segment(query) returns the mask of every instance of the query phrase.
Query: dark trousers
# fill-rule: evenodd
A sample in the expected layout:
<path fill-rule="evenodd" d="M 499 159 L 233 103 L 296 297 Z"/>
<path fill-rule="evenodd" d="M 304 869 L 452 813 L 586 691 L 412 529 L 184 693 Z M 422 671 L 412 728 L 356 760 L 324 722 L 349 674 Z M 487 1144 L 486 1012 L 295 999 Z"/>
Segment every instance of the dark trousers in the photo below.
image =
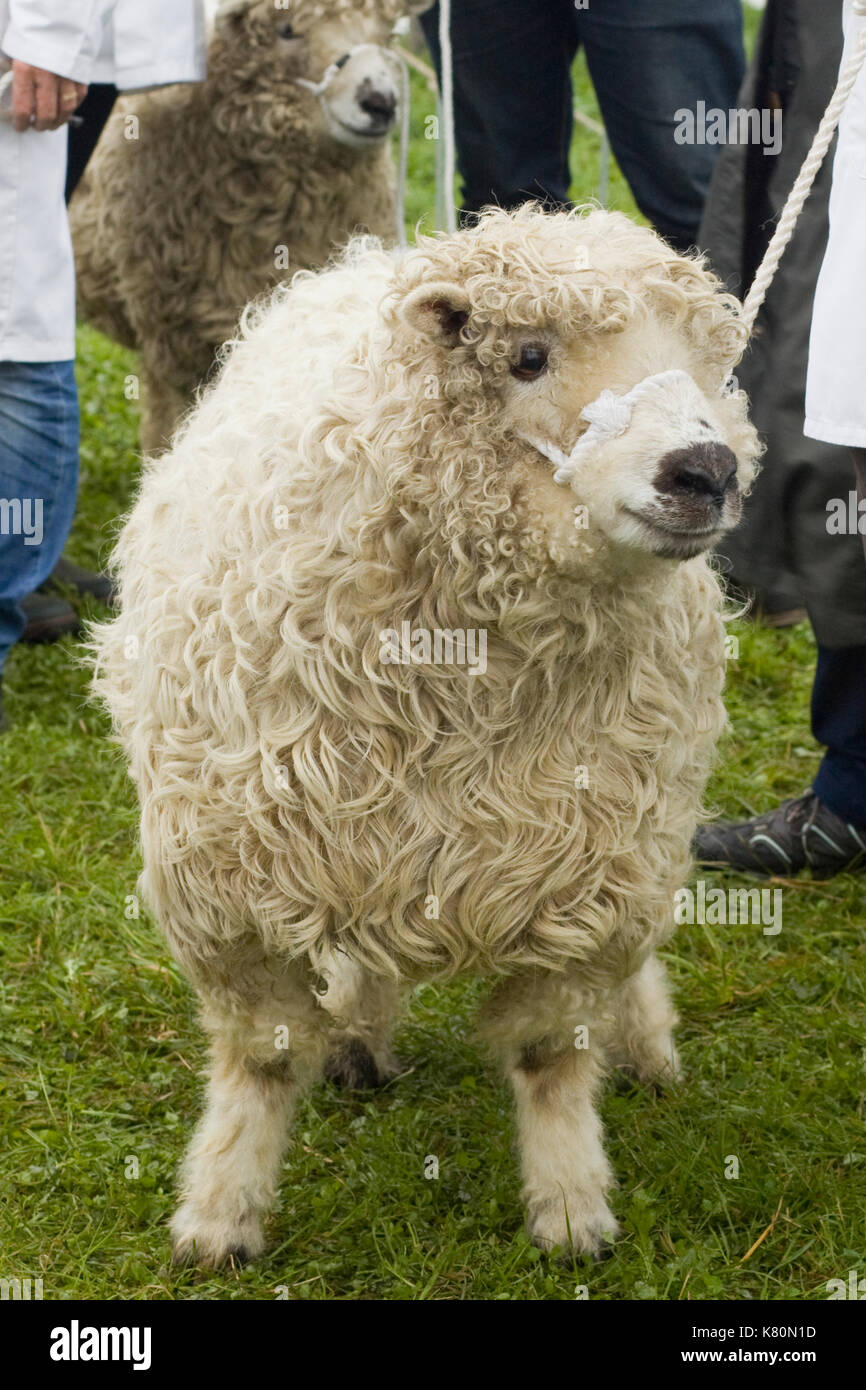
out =
<path fill-rule="evenodd" d="M 676 110 L 694 110 L 698 101 L 727 110 L 735 105 L 745 66 L 741 0 L 593 0 L 581 9 L 571 0 L 454 0 L 451 19 L 457 156 L 464 187 L 463 209 L 470 214 L 493 202 L 509 209 L 531 197 L 566 205 L 570 187 L 569 152 L 572 128 L 571 64 L 582 44 L 611 145 L 640 209 L 658 231 L 680 250 L 694 244 L 718 146 L 675 143 Z M 420 18 L 438 70 L 438 5 Z"/>
<path fill-rule="evenodd" d="M 866 647 L 858 646 L 830 650 L 819 646 L 817 667 L 812 695 L 812 726 L 814 737 L 828 748 L 814 783 L 814 791 L 835 814 L 859 827 L 866 828 Z M 854 461 L 858 498 L 862 502 L 866 497 L 866 450 L 855 450 Z M 866 535 L 862 539 L 866 553 Z"/>
<path fill-rule="evenodd" d="M 812 788 L 816 794 L 836 815 L 858 827 L 866 828 L 866 647 L 857 646 L 832 650 L 820 647 L 812 695 L 812 727 L 815 738 L 828 748 Z"/>
<path fill-rule="evenodd" d="M 87 96 L 76 113 L 80 123 L 70 126 L 69 135 L 68 158 L 65 196 L 67 204 L 83 174 L 117 98 L 117 88 L 110 84 L 93 84 L 89 89 Z"/>

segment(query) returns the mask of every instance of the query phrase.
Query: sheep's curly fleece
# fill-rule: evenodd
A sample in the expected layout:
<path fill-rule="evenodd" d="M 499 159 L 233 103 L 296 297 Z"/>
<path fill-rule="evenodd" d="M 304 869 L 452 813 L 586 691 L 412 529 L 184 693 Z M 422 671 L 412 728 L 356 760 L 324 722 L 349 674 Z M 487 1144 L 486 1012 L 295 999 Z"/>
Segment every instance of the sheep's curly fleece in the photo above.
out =
<path fill-rule="evenodd" d="M 529 207 L 513 215 L 489 211 L 474 230 L 426 240 L 399 259 L 362 238 L 324 275 L 303 274 L 246 315 L 222 369 L 166 456 L 148 463 L 137 502 L 116 549 L 120 613 L 95 631 L 96 689 L 111 709 L 142 803 L 143 890 L 180 960 L 196 980 L 232 984 L 233 965 L 258 938 L 270 956 L 306 956 L 317 969 L 336 945 L 376 973 L 415 981 L 470 970 L 579 966 L 588 987 L 601 989 L 625 976 L 671 925 L 673 896 L 688 872 L 690 840 L 716 739 L 723 726 L 723 626 L 719 583 L 704 556 L 666 569 L 664 582 L 629 589 L 589 556 L 580 581 L 559 572 L 538 530 L 527 526 L 511 469 L 528 445 L 502 431 L 497 380 L 508 371 L 506 329 L 514 325 L 623 327 L 647 306 L 688 328 L 696 361 L 723 374 L 744 346 L 732 302 L 702 268 L 617 214 L 547 215 Z M 405 620 L 415 627 L 488 629 L 488 671 L 471 676 L 453 665 L 381 665 L 379 633 Z M 471 296 L 474 336 L 446 355 L 408 326 L 399 308 L 416 285 L 457 279 Z M 548 235 L 598 249 L 622 269 L 602 285 L 552 271 L 543 257 Z M 592 793 L 574 794 L 575 763 L 593 767 Z M 439 898 L 438 919 L 424 912 L 430 894 Z"/>
<path fill-rule="evenodd" d="M 216 349 L 234 333 L 242 307 L 287 276 L 276 261 L 276 248 L 288 247 L 289 270 L 319 267 L 359 229 L 390 240 L 394 226 L 394 169 L 388 143 L 361 150 L 340 145 L 323 131 L 314 98 L 291 83 L 292 64 L 284 60 L 271 71 L 263 71 L 261 49 L 247 45 L 248 34 L 273 28 L 273 3 L 236 5 L 245 26 L 239 38 L 228 23 L 218 26 L 209 44 L 207 81 L 121 98 L 70 207 L 80 316 L 125 346 L 141 349 L 146 388 L 158 398 L 147 403 L 166 432 L 211 368 Z M 383 35 L 407 6 L 398 0 L 297 0 L 291 15 L 306 32 L 320 24 L 383 21 Z M 138 118 L 137 138 L 129 139 L 123 116 Z"/>

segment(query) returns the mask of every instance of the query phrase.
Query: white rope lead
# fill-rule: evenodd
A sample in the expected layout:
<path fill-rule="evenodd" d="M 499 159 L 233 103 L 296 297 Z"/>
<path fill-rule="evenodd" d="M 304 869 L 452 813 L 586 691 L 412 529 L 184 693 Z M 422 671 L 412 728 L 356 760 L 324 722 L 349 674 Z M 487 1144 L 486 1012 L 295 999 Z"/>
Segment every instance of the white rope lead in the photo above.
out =
<path fill-rule="evenodd" d="M 442 201 L 445 229 L 453 233 L 457 228 L 454 187 L 456 169 L 453 82 L 453 56 L 451 40 L 451 0 L 439 0 L 439 34 L 441 73 L 441 105 L 443 149 L 442 176 L 444 186 Z"/>
<path fill-rule="evenodd" d="M 846 104 L 866 60 L 866 22 L 861 27 L 852 53 L 841 73 L 836 89 L 819 126 L 806 159 L 785 204 L 778 223 L 743 305 L 741 317 L 750 333 L 786 249 L 792 238 L 798 219 L 827 153 Z M 855 15 L 866 16 L 866 0 L 854 0 L 853 11 Z"/>
<path fill-rule="evenodd" d="M 397 58 L 400 72 L 400 146 L 397 176 L 396 199 L 396 224 L 397 244 L 403 249 L 408 245 L 405 227 L 405 197 L 408 179 L 408 164 L 410 133 L 410 82 L 408 65 L 399 50 L 392 50 L 390 56 Z"/>

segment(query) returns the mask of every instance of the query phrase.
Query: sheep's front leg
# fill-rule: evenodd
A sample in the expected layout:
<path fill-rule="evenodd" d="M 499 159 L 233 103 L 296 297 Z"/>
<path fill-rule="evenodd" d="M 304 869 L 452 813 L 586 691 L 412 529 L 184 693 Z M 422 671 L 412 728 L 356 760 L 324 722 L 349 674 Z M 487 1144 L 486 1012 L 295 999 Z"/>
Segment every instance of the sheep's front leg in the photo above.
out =
<path fill-rule="evenodd" d="M 571 1252 L 600 1256 L 619 1231 L 605 1197 L 614 1180 L 603 1146 L 602 1125 L 594 1104 L 604 1067 L 603 1028 L 598 1011 L 570 995 L 562 978 L 535 977 L 532 981 L 509 983 L 495 992 L 484 1031 L 500 1052 L 514 1091 L 528 1231 L 533 1243 L 546 1251 L 558 1246 L 567 1254 Z"/>
<path fill-rule="evenodd" d="M 189 400 L 158 372 L 150 371 L 143 365 L 141 386 L 139 446 L 142 454 L 151 455 L 161 453 L 170 447 L 173 434 L 190 404 Z"/>
<path fill-rule="evenodd" d="M 641 1081 L 663 1086 L 678 1080 L 681 1073 L 677 1050 L 673 1038 L 673 1030 L 678 1018 L 672 1004 L 664 966 L 655 955 L 649 955 L 639 970 L 623 983 L 614 1006 L 615 1023 L 611 1051 L 611 1062 L 634 1073 Z"/>
<path fill-rule="evenodd" d="M 212 1035 L 212 1054 L 206 1110 L 187 1153 L 182 1174 L 182 1201 L 172 1221 L 175 1260 L 216 1267 L 232 1256 L 242 1262 L 261 1253 L 264 1243 L 260 1219 L 274 1201 L 289 1125 L 300 1096 L 320 1075 L 327 1048 L 328 1020 L 305 981 L 292 977 L 272 981 L 270 994 L 248 1009 L 222 1012 L 216 999 L 207 999 L 203 1022 Z"/>

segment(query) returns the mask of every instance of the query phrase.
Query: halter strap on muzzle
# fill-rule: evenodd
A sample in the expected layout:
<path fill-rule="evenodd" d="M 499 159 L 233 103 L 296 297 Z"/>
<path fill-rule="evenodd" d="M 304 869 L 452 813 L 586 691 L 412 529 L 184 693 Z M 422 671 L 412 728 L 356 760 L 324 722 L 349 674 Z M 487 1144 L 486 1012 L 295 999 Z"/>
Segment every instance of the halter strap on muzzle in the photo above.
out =
<path fill-rule="evenodd" d="M 317 97 L 322 97 L 343 66 L 355 55 L 364 49 L 378 48 L 378 46 L 370 43 L 363 43 L 352 46 L 340 59 L 332 63 L 326 68 L 320 81 L 316 83 L 308 79 L 300 77 L 290 79 L 292 83 L 309 91 Z"/>
<path fill-rule="evenodd" d="M 555 465 L 554 482 L 565 485 L 570 484 L 583 460 L 599 445 L 622 435 L 628 428 L 633 410 L 639 401 L 670 385 L 687 383 L 699 389 L 690 374 L 680 369 L 671 369 L 642 379 L 625 395 L 619 395 L 608 389 L 603 390 L 596 399 L 583 408 L 580 418 L 588 421 L 589 425 L 568 454 L 550 441 L 519 430 L 517 434 Z M 729 378 L 722 389 L 722 394 L 730 393 L 731 385 Z"/>

